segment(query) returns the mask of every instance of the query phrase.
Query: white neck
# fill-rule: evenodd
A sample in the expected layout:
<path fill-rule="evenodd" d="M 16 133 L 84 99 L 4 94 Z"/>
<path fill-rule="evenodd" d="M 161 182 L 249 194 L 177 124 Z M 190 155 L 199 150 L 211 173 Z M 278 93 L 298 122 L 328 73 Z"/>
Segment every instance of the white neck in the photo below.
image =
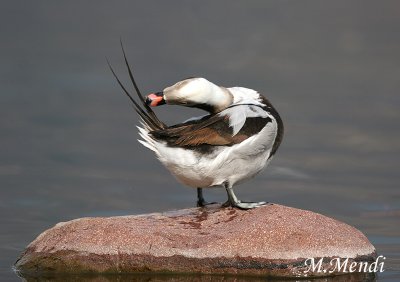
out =
<path fill-rule="evenodd" d="M 211 82 L 212 86 L 210 90 L 211 90 L 209 95 L 207 95 L 207 98 L 205 103 L 213 107 L 214 108 L 214 112 L 219 112 L 223 110 L 233 103 L 233 97 L 229 91 L 224 87 L 218 86 L 212 83 Z"/>

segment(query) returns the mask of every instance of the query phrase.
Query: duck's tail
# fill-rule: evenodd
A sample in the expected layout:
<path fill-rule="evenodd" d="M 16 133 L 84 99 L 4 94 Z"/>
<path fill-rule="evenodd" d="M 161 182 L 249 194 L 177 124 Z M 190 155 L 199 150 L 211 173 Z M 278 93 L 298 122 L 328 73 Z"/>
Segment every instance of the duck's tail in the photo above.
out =
<path fill-rule="evenodd" d="M 133 74 L 127 59 L 123 45 L 120 39 L 121 48 L 123 53 L 124 59 L 129 75 L 130 79 L 132 83 L 136 93 L 142 105 L 135 101 L 132 96 L 127 90 L 122 83 L 116 74 L 110 63 L 107 58 L 107 62 L 112 73 L 115 78 L 120 86 L 133 104 L 135 110 L 138 114 L 142 120 L 146 127 L 147 127 L 151 130 L 158 130 L 163 129 L 167 127 L 162 121 L 160 121 L 152 109 L 145 103 L 145 99 L 141 93 L 133 76 Z"/>

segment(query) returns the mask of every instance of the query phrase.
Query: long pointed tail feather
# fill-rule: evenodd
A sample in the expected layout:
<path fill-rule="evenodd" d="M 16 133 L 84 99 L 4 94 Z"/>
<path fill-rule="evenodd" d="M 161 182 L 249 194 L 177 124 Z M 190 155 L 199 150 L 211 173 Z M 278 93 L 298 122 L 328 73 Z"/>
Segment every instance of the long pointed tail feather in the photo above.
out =
<path fill-rule="evenodd" d="M 132 96 L 127 90 L 118 77 L 115 72 L 110 63 L 108 59 L 106 59 L 109 67 L 113 75 L 124 92 L 133 104 L 135 110 L 144 122 L 150 128 L 153 130 L 163 129 L 167 126 L 162 122 L 160 121 L 152 109 L 147 105 L 146 106 L 145 100 L 141 93 L 133 76 L 132 71 L 127 60 L 125 52 L 122 44 L 122 40 L 120 41 L 125 63 L 128 70 L 129 76 L 135 89 L 135 91 L 141 102 L 142 106 L 137 103 Z"/>

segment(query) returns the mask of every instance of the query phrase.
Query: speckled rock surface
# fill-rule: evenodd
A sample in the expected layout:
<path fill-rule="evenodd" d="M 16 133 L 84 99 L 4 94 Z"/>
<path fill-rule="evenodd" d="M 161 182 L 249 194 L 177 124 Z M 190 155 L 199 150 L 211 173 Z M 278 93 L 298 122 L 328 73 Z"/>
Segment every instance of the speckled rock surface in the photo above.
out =
<path fill-rule="evenodd" d="M 328 261 L 332 258 L 350 258 L 350 261 L 373 261 L 376 255 L 375 249 L 362 233 L 349 225 L 316 213 L 274 204 L 246 211 L 214 205 L 206 208 L 194 208 L 168 212 L 142 215 L 101 218 L 82 218 L 59 224 L 38 236 L 27 248 L 16 263 L 16 269 L 23 274 L 38 275 L 45 273 L 72 273 L 95 272 L 103 273 L 165 272 L 204 273 L 226 273 L 252 275 L 291 276 L 320 276 L 336 274 L 336 272 L 313 272 L 303 273 L 309 268 L 304 265 L 307 258 L 325 258 L 322 268 L 334 270 Z"/>

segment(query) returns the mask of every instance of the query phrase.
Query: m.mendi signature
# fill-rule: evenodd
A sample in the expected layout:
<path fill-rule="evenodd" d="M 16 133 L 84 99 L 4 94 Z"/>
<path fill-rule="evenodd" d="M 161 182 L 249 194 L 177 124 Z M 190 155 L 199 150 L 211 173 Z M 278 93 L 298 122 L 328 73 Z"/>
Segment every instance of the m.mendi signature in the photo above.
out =
<path fill-rule="evenodd" d="M 344 259 L 342 258 L 332 258 L 329 262 L 329 266 L 325 268 L 323 265 L 325 258 L 315 259 L 317 258 L 309 258 L 305 260 L 305 266 L 308 268 L 302 272 L 304 273 L 315 272 L 331 273 L 336 272 L 346 273 L 363 272 L 375 273 L 384 271 L 384 260 L 387 258 L 381 255 L 376 258 L 376 259 L 373 263 L 365 262 L 349 261 L 349 258 Z"/>

